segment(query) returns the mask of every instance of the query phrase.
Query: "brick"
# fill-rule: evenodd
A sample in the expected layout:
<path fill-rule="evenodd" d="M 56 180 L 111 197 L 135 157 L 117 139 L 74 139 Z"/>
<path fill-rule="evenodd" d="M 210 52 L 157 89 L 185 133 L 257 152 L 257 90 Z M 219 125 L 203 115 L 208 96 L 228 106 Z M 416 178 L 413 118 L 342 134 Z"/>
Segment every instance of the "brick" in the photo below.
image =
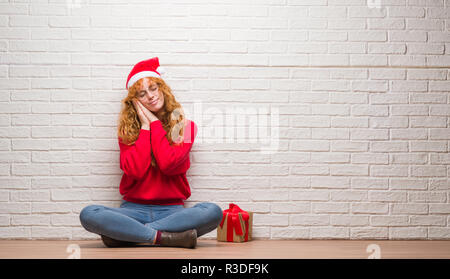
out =
<path fill-rule="evenodd" d="M 435 55 L 444 54 L 444 44 L 440 44 L 420 43 L 410 43 L 412 44 L 408 44 L 408 48 L 407 53 L 410 54 L 422 55 L 426 54 Z"/>
<path fill-rule="evenodd" d="M 400 203 L 398 204 L 393 204 L 391 209 L 391 213 L 394 215 L 399 215 L 420 214 L 427 214 L 428 212 L 428 204 L 420 204 L 416 203 L 416 204 L 411 203 L 407 204 Z"/>
<path fill-rule="evenodd" d="M 33 127 L 32 130 L 32 137 L 35 138 L 67 138 L 71 137 L 72 132 L 70 128 L 66 127 Z"/>
<path fill-rule="evenodd" d="M 408 118 L 406 117 L 399 117 L 392 116 L 388 118 L 384 117 L 373 117 L 369 119 L 369 126 L 372 128 L 407 128 L 408 126 Z"/>
<path fill-rule="evenodd" d="M 357 128 L 359 129 L 353 129 L 350 133 L 350 139 L 353 140 L 387 140 L 388 138 L 388 131 L 384 129 L 363 129 Z"/>
<path fill-rule="evenodd" d="M 349 204 L 345 203 L 335 203 L 327 202 L 325 203 L 312 203 L 312 212 L 315 213 L 319 214 L 324 213 L 332 214 L 339 213 L 348 213 L 350 208 Z"/>
<path fill-rule="evenodd" d="M 354 116 L 387 116 L 388 114 L 388 108 L 387 106 L 379 105 L 374 106 L 372 105 L 353 105 L 351 109 L 351 114 Z"/>
<path fill-rule="evenodd" d="M 360 226 L 368 226 L 369 224 L 369 218 L 368 216 L 364 216 L 344 215 L 331 215 L 330 218 L 330 224 L 334 226 L 347 226 L 351 227 Z"/>
<path fill-rule="evenodd" d="M 296 166 L 291 168 L 291 172 L 292 174 L 303 175 L 327 175 L 330 173 L 329 168 L 328 166 Z"/>
<path fill-rule="evenodd" d="M 55 239 L 70 239 L 72 236 L 72 232 L 70 228 L 66 228 L 46 227 L 33 226 L 31 229 L 31 235 L 33 239 L 46 239 L 50 238 Z"/>
<path fill-rule="evenodd" d="M 386 43 L 369 43 L 368 46 L 368 53 L 375 54 L 402 54 L 406 53 L 407 49 L 405 44 L 403 43 L 390 43 L 392 44 Z"/>
<path fill-rule="evenodd" d="M 293 225 L 314 226 L 326 226 L 330 224 L 330 217 L 325 215 L 326 216 L 314 215 L 291 215 L 289 221 L 290 224 Z"/>
<path fill-rule="evenodd" d="M 416 226 L 445 226 L 446 224 L 446 218 L 443 216 L 411 216 L 410 221 L 411 225 Z"/>
<path fill-rule="evenodd" d="M 312 128 L 312 139 L 325 140 L 323 139 L 334 140 L 345 139 L 349 139 L 349 131 L 348 129 L 338 128 L 331 128 L 325 129 L 321 128 L 315 129 L 317 128 Z"/>
<path fill-rule="evenodd" d="M 31 180 L 31 184 L 33 188 L 42 189 L 66 188 L 67 188 L 71 187 L 72 183 L 72 181 L 71 177 L 43 177 L 41 178 L 32 178 Z"/>
<path fill-rule="evenodd" d="M 319 228 L 314 228 L 314 227 L 310 230 L 312 238 L 323 239 L 348 239 L 349 237 L 349 229 L 347 228 Z"/>
<path fill-rule="evenodd" d="M 80 218 L 79 215 L 67 214 L 59 214 L 51 216 L 51 222 L 50 222 L 52 226 L 71 226 L 76 227 L 74 226 L 79 226 L 80 222 Z"/>
<path fill-rule="evenodd" d="M 356 154 L 351 154 L 351 163 L 360 164 L 388 164 L 389 160 L 389 158 L 388 154 L 384 154 L 364 153 L 354 153 Z M 371 146 L 372 150 L 373 152 L 373 148 Z"/>
<path fill-rule="evenodd" d="M 384 152 L 382 153 L 389 152 L 407 152 L 408 150 L 408 143 L 406 142 L 371 142 L 370 145 L 370 151 L 373 152 Z"/>
<path fill-rule="evenodd" d="M 330 167 L 330 171 L 331 175 L 342 176 L 342 175 L 351 176 L 363 176 L 368 175 L 368 166 L 352 165 L 333 165 L 331 166 Z"/>
<path fill-rule="evenodd" d="M 370 225 L 374 226 L 375 227 L 379 226 L 386 227 L 405 227 L 409 224 L 407 216 L 371 216 L 370 219 Z"/>
<path fill-rule="evenodd" d="M 408 176 L 408 166 L 371 166 L 370 168 L 370 172 L 371 176 L 380 177 L 397 177 Z"/>
<path fill-rule="evenodd" d="M 360 31 L 349 31 L 348 34 L 348 40 L 351 41 L 372 42 L 385 42 L 387 39 L 387 33 L 384 31 L 362 31 L 358 30 Z"/>
<path fill-rule="evenodd" d="M 29 125 L 38 126 L 43 126 L 50 125 L 50 119 L 51 119 L 49 114 L 26 114 L 24 115 L 16 115 L 12 116 L 12 125 L 17 126 L 25 126 Z"/>
<path fill-rule="evenodd" d="M 88 175 L 92 172 L 89 170 L 89 166 L 85 165 L 81 165 L 71 164 L 69 169 L 68 164 L 57 164 L 59 165 L 54 165 L 51 167 L 51 171 L 52 175 L 63 176 L 69 176 L 84 175 Z"/>
<path fill-rule="evenodd" d="M 428 136 L 428 132 L 426 129 L 414 128 L 407 128 L 405 129 L 391 129 L 391 139 L 394 140 L 426 140 Z"/>
<path fill-rule="evenodd" d="M 407 194 L 406 192 L 388 191 L 390 192 L 382 191 L 372 191 L 370 192 L 369 193 L 369 201 L 380 202 L 406 202 L 407 200 Z"/>
<path fill-rule="evenodd" d="M 401 18 L 396 19 L 398 18 L 393 19 L 389 18 L 381 18 L 383 19 L 377 18 L 368 18 L 368 28 L 372 30 L 403 30 L 405 27 L 405 19 Z"/>
<path fill-rule="evenodd" d="M 28 201 L 32 202 L 37 201 L 49 201 L 50 199 L 50 195 L 49 191 L 45 190 L 34 190 L 30 191 L 21 191 L 15 192 L 11 194 L 11 200 L 21 202 Z"/>
<path fill-rule="evenodd" d="M 447 193 L 443 192 L 426 192 L 422 193 L 416 192 L 414 193 L 409 193 L 409 200 L 410 202 L 419 203 L 445 203 L 447 200 Z"/>
<path fill-rule="evenodd" d="M 427 65 L 426 64 L 425 56 L 402 54 L 404 55 L 398 56 L 400 55 L 394 55 L 389 57 L 389 65 L 392 66 L 414 67 L 419 67 Z M 399 41 L 404 41 L 401 39 L 399 39 Z"/>
<path fill-rule="evenodd" d="M 345 141 L 334 141 L 332 144 L 331 151 L 346 152 L 353 152 L 355 151 L 360 152 L 364 152 L 368 150 L 368 143 L 366 142 L 351 141 L 347 141 L 343 140 Z"/>
<path fill-rule="evenodd" d="M 387 66 L 388 64 L 388 59 L 389 58 L 384 55 L 380 54 L 351 54 L 350 57 L 350 65 L 355 66 Z"/>
<path fill-rule="evenodd" d="M 331 120 L 331 127 L 348 128 L 368 128 L 369 119 L 366 117 L 333 117 Z"/>
<path fill-rule="evenodd" d="M 372 202 L 370 203 L 352 203 L 351 206 L 351 213 L 356 214 L 386 214 L 388 211 L 388 204 L 382 203 Z"/>
<path fill-rule="evenodd" d="M 429 213 L 432 214 L 449 214 L 450 212 L 450 204 L 430 204 L 429 207 Z"/>
<path fill-rule="evenodd" d="M 445 117 L 435 116 L 426 116 L 416 117 L 412 116 L 411 118 L 410 116 L 410 126 L 413 128 L 422 127 L 426 128 L 441 127 L 446 127 L 446 119 Z"/>
<path fill-rule="evenodd" d="M 334 43 L 333 45 L 329 45 L 328 48 L 329 53 L 334 54 L 354 53 L 365 53 L 365 44 L 357 42 L 352 42 L 350 43 Z M 317 54 L 317 49 L 316 52 Z"/>
<path fill-rule="evenodd" d="M 446 116 L 450 114 L 450 106 L 448 105 L 431 105 L 430 108 L 430 115 L 432 116 L 436 115 L 441 116 Z"/>
<path fill-rule="evenodd" d="M 388 229 L 386 228 L 351 228 L 350 231 L 350 238 L 353 239 L 371 239 L 369 240 L 376 239 L 388 239 Z"/>
<path fill-rule="evenodd" d="M 254 218 L 253 223 L 256 226 L 268 225 L 281 226 L 287 226 L 289 221 L 288 219 L 289 217 L 288 215 L 276 214 L 257 214 L 252 218 Z"/>
<path fill-rule="evenodd" d="M 328 141 L 314 140 L 309 140 L 298 141 L 294 140 L 290 142 L 290 147 L 291 151 L 329 151 L 329 143 Z"/>
<path fill-rule="evenodd" d="M 395 91 L 404 92 L 402 91 L 409 92 L 413 91 L 418 92 L 422 92 L 427 91 L 427 83 L 423 81 L 411 81 L 413 80 L 407 81 L 395 80 L 391 82 L 392 86 L 392 91 Z"/>
<path fill-rule="evenodd" d="M 392 154 L 391 160 L 392 164 L 426 164 L 428 160 L 427 158 L 427 154 Z"/>
<path fill-rule="evenodd" d="M 331 193 L 331 200 L 336 201 L 367 201 L 367 192 L 365 191 L 334 191 L 332 192 Z"/>
<path fill-rule="evenodd" d="M 311 206 L 309 202 L 298 203 L 298 202 L 293 203 L 291 202 L 272 202 L 271 205 L 271 212 L 276 213 L 292 213 L 296 214 L 303 213 L 311 213 Z"/>
<path fill-rule="evenodd" d="M 257 190 L 253 190 L 249 195 L 252 200 L 255 201 L 283 201 L 288 200 L 289 192 L 285 191 L 275 190 L 263 190 L 261 191 Z"/>
<path fill-rule="evenodd" d="M 6 203 L 0 203 L 0 214 L 29 214 L 30 212 L 30 203 L 28 202 L 8 202 Z"/>
<path fill-rule="evenodd" d="M 90 193 L 84 190 L 69 190 L 65 189 L 63 190 L 57 189 L 59 190 L 52 190 L 51 195 L 52 201 L 81 201 L 88 200 L 90 199 L 89 195 Z"/>
<path fill-rule="evenodd" d="M 232 166 L 222 166 L 219 168 L 214 168 L 212 172 L 216 175 L 247 175 L 250 173 L 253 175 L 286 175 L 288 172 L 288 167 L 284 166 L 278 166 L 270 165 L 272 166 L 251 165 L 243 165 L 238 169 Z"/>
<path fill-rule="evenodd" d="M 443 141 L 427 141 L 429 142 L 421 141 L 414 141 L 410 143 L 410 152 L 446 152 L 447 150 L 447 142 Z"/>
<path fill-rule="evenodd" d="M 448 228 L 429 228 L 428 231 L 428 238 L 433 239 L 448 239 L 450 236 L 450 229 Z"/>
<path fill-rule="evenodd" d="M 349 154 L 341 153 L 319 153 L 317 154 L 311 154 L 311 162 L 316 163 L 348 163 L 350 160 L 350 156 Z"/>
<path fill-rule="evenodd" d="M 408 79 L 421 80 L 444 80 L 446 77 L 446 72 L 445 70 L 433 69 L 408 69 L 407 71 Z"/>
<path fill-rule="evenodd" d="M 50 168 L 49 164 L 13 164 L 11 170 L 12 175 L 18 175 L 33 176 L 44 175 L 42 176 L 50 175 Z"/>
<path fill-rule="evenodd" d="M 279 187 L 285 188 L 283 187 L 290 188 L 308 188 L 310 184 L 310 179 L 306 177 L 299 176 L 295 176 L 293 177 L 271 177 L 270 180 L 270 184 L 272 187 L 281 188 Z"/>
<path fill-rule="evenodd" d="M 427 236 L 427 229 L 425 228 L 391 228 L 389 234 L 389 239 L 425 239 Z"/>
<path fill-rule="evenodd" d="M 309 228 L 295 228 L 297 227 L 280 228 L 275 227 L 271 229 L 271 239 L 310 239 L 309 232 Z"/>
<path fill-rule="evenodd" d="M 429 190 L 445 190 L 449 189 L 449 183 L 450 181 L 444 178 L 445 179 L 441 179 L 437 178 L 438 179 L 430 179 L 429 186 Z"/>
<path fill-rule="evenodd" d="M 316 81 L 318 82 L 313 81 L 311 85 L 312 90 L 315 91 L 322 91 L 326 90 L 333 91 L 348 91 L 350 87 L 350 83 L 347 81 Z M 339 108 L 339 106 L 337 105 L 330 105 L 329 108 Z M 318 109 L 317 107 L 318 106 L 313 106 L 313 110 L 316 107 L 316 109 Z"/>
<path fill-rule="evenodd" d="M 50 216 L 42 215 L 13 215 L 11 219 L 11 225 L 18 226 L 44 226 L 50 224 Z"/>
<path fill-rule="evenodd" d="M 434 103 L 439 104 L 439 103 L 443 104 L 446 103 L 446 98 L 447 96 L 443 93 L 435 93 L 437 94 L 429 93 L 412 93 L 411 96 L 411 103 Z"/>
<path fill-rule="evenodd" d="M 29 239 L 31 236 L 31 228 L 27 227 L 0 227 L 0 233 L 2 237 L 2 238 L 9 239 Z"/>
<path fill-rule="evenodd" d="M 308 116 L 297 116 L 292 118 L 291 119 L 291 126 L 296 127 L 329 127 L 330 125 L 330 121 L 328 116 L 318 116 L 314 117 Z"/>
<path fill-rule="evenodd" d="M 310 201 L 325 201 L 329 200 L 329 194 L 327 191 L 313 190 L 304 190 L 300 191 L 291 191 L 289 196 L 291 200 Z"/>

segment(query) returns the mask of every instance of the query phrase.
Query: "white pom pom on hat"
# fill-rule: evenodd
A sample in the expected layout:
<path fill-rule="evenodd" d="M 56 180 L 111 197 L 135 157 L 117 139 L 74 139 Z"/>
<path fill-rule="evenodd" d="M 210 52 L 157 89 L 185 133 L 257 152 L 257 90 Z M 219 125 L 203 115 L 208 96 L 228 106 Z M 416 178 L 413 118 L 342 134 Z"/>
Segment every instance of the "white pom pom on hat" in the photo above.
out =
<path fill-rule="evenodd" d="M 129 74 L 127 80 L 126 85 L 126 89 L 127 89 L 140 79 L 146 77 L 155 77 L 162 78 L 160 77 L 166 73 L 166 72 L 165 68 L 161 67 L 159 63 L 159 59 L 158 57 L 154 57 L 152 58 L 138 62 L 133 68 Z"/>
<path fill-rule="evenodd" d="M 155 70 L 161 75 L 159 76 L 164 76 L 166 72 L 166 69 L 164 67 L 160 66 Z"/>

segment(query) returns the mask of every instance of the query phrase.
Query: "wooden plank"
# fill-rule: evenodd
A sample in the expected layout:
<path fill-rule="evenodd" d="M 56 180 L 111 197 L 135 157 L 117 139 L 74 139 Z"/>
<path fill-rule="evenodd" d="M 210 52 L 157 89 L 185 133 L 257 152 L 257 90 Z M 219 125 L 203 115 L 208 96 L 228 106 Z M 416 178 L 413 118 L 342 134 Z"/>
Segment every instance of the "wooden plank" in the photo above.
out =
<path fill-rule="evenodd" d="M 196 249 L 145 246 L 121 248 L 106 248 L 100 240 L 79 241 L 81 240 L 57 240 L 53 241 L 45 240 L 0 240 L 0 258 L 66 258 L 74 253 L 74 251 L 66 251 L 69 245 L 74 244 L 80 246 L 80 258 L 114 258 L 141 259 L 158 258 L 162 259 L 169 258 L 195 259 L 210 258 L 289 258 L 313 258 L 322 259 L 331 258 L 335 259 L 356 258 L 367 258 L 374 252 L 367 252 L 367 247 L 372 244 L 380 246 L 380 258 L 416 258 L 420 259 L 433 258 L 441 258 L 450 259 L 450 241 L 428 241 L 392 240 L 388 241 L 366 240 L 253 240 L 248 242 L 238 243 L 219 242 L 215 240 L 199 239 Z"/>

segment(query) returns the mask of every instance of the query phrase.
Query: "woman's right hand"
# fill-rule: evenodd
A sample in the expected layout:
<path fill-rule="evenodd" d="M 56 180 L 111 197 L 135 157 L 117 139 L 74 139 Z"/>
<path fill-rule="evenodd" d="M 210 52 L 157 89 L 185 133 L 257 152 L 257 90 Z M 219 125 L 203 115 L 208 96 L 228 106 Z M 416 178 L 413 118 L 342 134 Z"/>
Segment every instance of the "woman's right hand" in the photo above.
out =
<path fill-rule="evenodd" d="M 137 102 L 139 102 L 138 100 L 134 99 L 132 101 L 134 106 L 136 110 L 141 123 L 141 129 L 148 130 L 150 129 L 150 121 L 146 116 Z"/>

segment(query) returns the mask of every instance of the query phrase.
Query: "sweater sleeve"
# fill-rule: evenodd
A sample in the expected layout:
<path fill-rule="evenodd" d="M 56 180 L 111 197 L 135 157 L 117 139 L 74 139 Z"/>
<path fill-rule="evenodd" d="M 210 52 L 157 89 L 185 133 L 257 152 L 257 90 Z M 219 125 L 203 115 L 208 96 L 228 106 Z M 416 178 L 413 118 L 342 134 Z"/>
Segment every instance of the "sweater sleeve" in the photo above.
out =
<path fill-rule="evenodd" d="M 192 147 L 197 131 L 196 124 L 192 121 L 187 121 L 184 132 L 184 141 L 177 145 L 171 145 L 166 137 L 166 132 L 163 127 L 161 121 L 158 120 L 151 123 L 151 142 L 152 150 L 159 168 L 165 175 L 174 175 L 186 172 L 190 165 L 187 161 L 189 158 L 189 153 Z"/>
<path fill-rule="evenodd" d="M 120 154 L 120 167 L 124 172 L 126 174 L 134 178 L 139 179 L 143 177 L 149 168 L 151 161 L 151 152 L 150 131 L 148 130 L 141 129 L 138 138 L 135 143 L 131 145 L 127 145 L 121 142 L 119 138 Z"/>

